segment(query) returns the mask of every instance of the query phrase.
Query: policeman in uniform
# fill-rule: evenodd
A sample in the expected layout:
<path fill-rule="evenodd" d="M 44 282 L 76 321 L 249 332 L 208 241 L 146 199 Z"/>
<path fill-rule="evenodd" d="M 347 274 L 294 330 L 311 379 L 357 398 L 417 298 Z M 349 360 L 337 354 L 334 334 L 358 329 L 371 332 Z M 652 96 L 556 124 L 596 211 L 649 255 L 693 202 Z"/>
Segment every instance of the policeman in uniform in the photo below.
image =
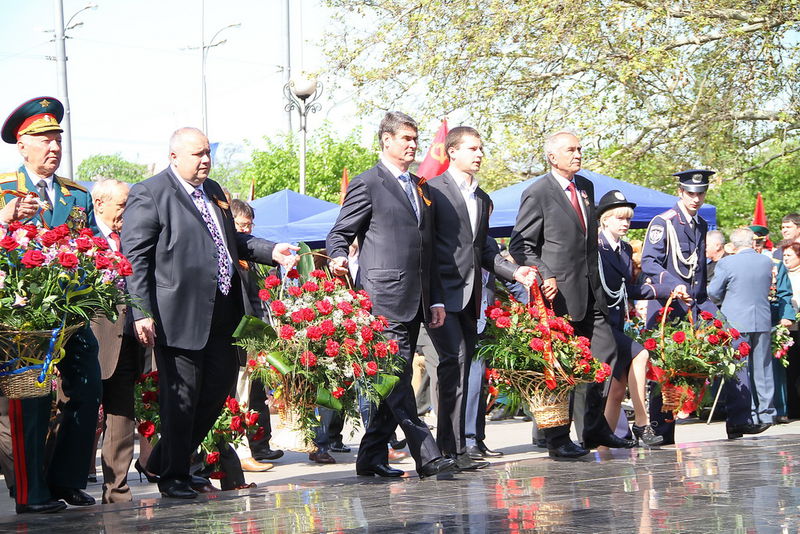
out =
<path fill-rule="evenodd" d="M 45 444 L 51 412 L 51 396 L 9 401 L 9 411 L 15 467 L 17 513 L 45 513 L 59 511 L 66 507 L 60 499 L 77 506 L 93 505 L 96 501 L 83 490 L 86 486 L 101 395 L 101 384 L 97 342 L 88 325 L 73 335 L 65 347 L 67 355 L 58 365 L 61 377 L 61 387 L 67 399 L 61 406 L 62 420 L 55 442 L 52 460 L 48 469 L 45 463 Z M 25 102 L 9 115 L 0 132 L 3 141 L 16 145 L 25 162 L 17 171 L 0 175 L 0 205 L 16 202 L 20 208 L 25 204 L 10 192 L 32 193 L 41 208 L 33 217 L 23 209 L 17 209 L 15 219 L 51 228 L 65 223 L 73 229 L 89 227 L 96 231 L 91 198 L 87 190 L 75 182 L 55 175 L 61 158 L 61 128 L 59 123 L 64 113 L 63 105 L 53 97 L 40 97 Z"/>
<path fill-rule="evenodd" d="M 642 272 L 652 283 L 672 286 L 675 297 L 670 305 L 674 310 L 670 313 L 669 319 L 686 316 L 690 308 L 695 318 L 701 310 L 716 314 L 718 309 L 708 297 L 706 289 L 707 283 L 705 235 L 708 229 L 707 223 L 698 215 L 698 211 L 704 202 L 710 178 L 715 172 L 707 170 L 689 170 L 673 174 L 679 179 L 678 195 L 679 199 L 673 208 L 654 217 L 647 229 L 642 255 Z M 729 380 L 725 383 L 728 412 L 726 429 L 730 438 L 761 432 L 765 429 L 753 424 L 749 419 L 750 404 L 747 372 L 740 374 L 739 381 Z M 663 445 L 674 444 L 674 418 L 670 412 L 661 412 L 662 402 L 660 392 L 655 390 L 650 398 L 650 417 L 653 422 L 656 434 L 664 437 Z M 666 305 L 666 298 L 648 302 L 647 328 L 657 328 L 657 312 Z"/>

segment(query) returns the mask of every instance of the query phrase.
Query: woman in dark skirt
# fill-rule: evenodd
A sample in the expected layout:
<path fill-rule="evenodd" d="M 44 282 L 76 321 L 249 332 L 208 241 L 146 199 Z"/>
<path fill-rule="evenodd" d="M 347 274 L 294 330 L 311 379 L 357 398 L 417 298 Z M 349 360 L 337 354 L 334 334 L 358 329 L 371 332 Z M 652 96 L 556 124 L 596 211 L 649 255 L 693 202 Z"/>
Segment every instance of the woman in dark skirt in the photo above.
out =
<path fill-rule="evenodd" d="M 620 415 L 620 408 L 628 385 L 636 419 L 632 431 L 637 440 L 648 446 L 658 445 L 663 441 L 663 437 L 655 435 L 651 426 L 645 402 L 646 371 L 649 354 L 644 347 L 625 334 L 625 326 L 634 300 L 652 299 L 669 295 L 670 290 L 666 285 L 646 283 L 636 284 L 633 277 L 632 247 L 621 239 L 628 231 L 635 204 L 628 201 L 620 191 L 611 190 L 600 199 L 597 212 L 600 222 L 599 241 L 598 246 L 600 261 L 601 279 L 608 303 L 608 317 L 617 345 L 617 359 L 613 370 L 612 381 L 605 407 L 605 416 L 611 429 L 615 428 Z"/>

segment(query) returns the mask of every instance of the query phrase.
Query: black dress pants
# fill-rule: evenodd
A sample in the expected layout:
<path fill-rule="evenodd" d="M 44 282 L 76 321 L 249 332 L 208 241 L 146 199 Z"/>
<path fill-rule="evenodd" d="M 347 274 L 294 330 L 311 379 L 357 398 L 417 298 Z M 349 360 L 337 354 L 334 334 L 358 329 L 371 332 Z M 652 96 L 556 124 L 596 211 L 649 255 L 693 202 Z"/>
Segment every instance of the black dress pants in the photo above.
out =
<path fill-rule="evenodd" d="M 210 333 L 206 344 L 201 350 L 188 350 L 176 347 L 156 345 L 155 354 L 159 374 L 161 438 L 153 450 L 148 462 L 148 470 L 161 476 L 159 487 L 166 487 L 175 481 L 190 482 L 190 457 L 212 427 L 221 412 L 223 405 L 237 378 L 239 363 L 235 348 L 232 344 L 232 334 L 241 315 L 234 291 L 228 296 L 223 295 L 217 290 Z"/>

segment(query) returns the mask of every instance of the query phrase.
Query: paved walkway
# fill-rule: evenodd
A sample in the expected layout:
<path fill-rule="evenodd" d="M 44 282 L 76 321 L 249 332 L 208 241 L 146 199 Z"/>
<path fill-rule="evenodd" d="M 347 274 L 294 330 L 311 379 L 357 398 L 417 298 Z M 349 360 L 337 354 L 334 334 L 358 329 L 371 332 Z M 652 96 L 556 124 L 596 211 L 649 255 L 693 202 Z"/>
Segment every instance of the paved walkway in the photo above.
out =
<path fill-rule="evenodd" d="M 353 464 L 358 435 L 347 441 L 355 452 L 335 455 L 339 463 L 327 467 L 309 463 L 305 454 L 288 453 L 267 473 L 247 474 L 248 481 L 258 482 L 258 489 L 209 494 L 189 503 L 158 499 L 156 485 L 140 483 L 135 470 L 131 473 L 134 503 L 75 508 L 50 516 L 16 516 L 6 493 L 0 501 L 0 532 L 227 532 L 251 534 L 277 532 L 599 532 L 797 532 L 800 527 L 800 478 L 800 421 L 773 427 L 760 436 L 730 441 L 725 439 L 724 423 L 683 423 L 676 429 L 677 445 L 650 450 L 640 449 L 595 453 L 576 461 L 557 461 L 547 458 L 545 452 L 530 445 L 530 424 L 517 419 L 488 424 L 488 445 L 507 454 L 482 472 L 419 480 L 409 459 L 395 465 L 411 472 L 401 480 L 355 477 Z M 89 484 L 89 491 L 99 499 L 101 484 Z"/>

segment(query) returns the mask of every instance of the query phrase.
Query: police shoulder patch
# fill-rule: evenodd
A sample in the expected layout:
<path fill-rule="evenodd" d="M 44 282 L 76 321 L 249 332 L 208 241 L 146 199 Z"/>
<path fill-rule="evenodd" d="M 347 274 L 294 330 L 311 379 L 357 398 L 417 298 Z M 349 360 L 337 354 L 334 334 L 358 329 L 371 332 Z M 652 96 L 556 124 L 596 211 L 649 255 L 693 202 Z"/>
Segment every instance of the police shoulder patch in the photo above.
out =
<path fill-rule="evenodd" d="M 673 209 L 671 209 L 659 215 L 665 220 L 668 220 L 676 216 L 677 212 Z"/>
<path fill-rule="evenodd" d="M 648 241 L 652 244 L 656 244 L 661 241 L 664 236 L 664 232 L 665 230 L 664 226 L 658 225 L 651 225 L 647 233 Z"/>

